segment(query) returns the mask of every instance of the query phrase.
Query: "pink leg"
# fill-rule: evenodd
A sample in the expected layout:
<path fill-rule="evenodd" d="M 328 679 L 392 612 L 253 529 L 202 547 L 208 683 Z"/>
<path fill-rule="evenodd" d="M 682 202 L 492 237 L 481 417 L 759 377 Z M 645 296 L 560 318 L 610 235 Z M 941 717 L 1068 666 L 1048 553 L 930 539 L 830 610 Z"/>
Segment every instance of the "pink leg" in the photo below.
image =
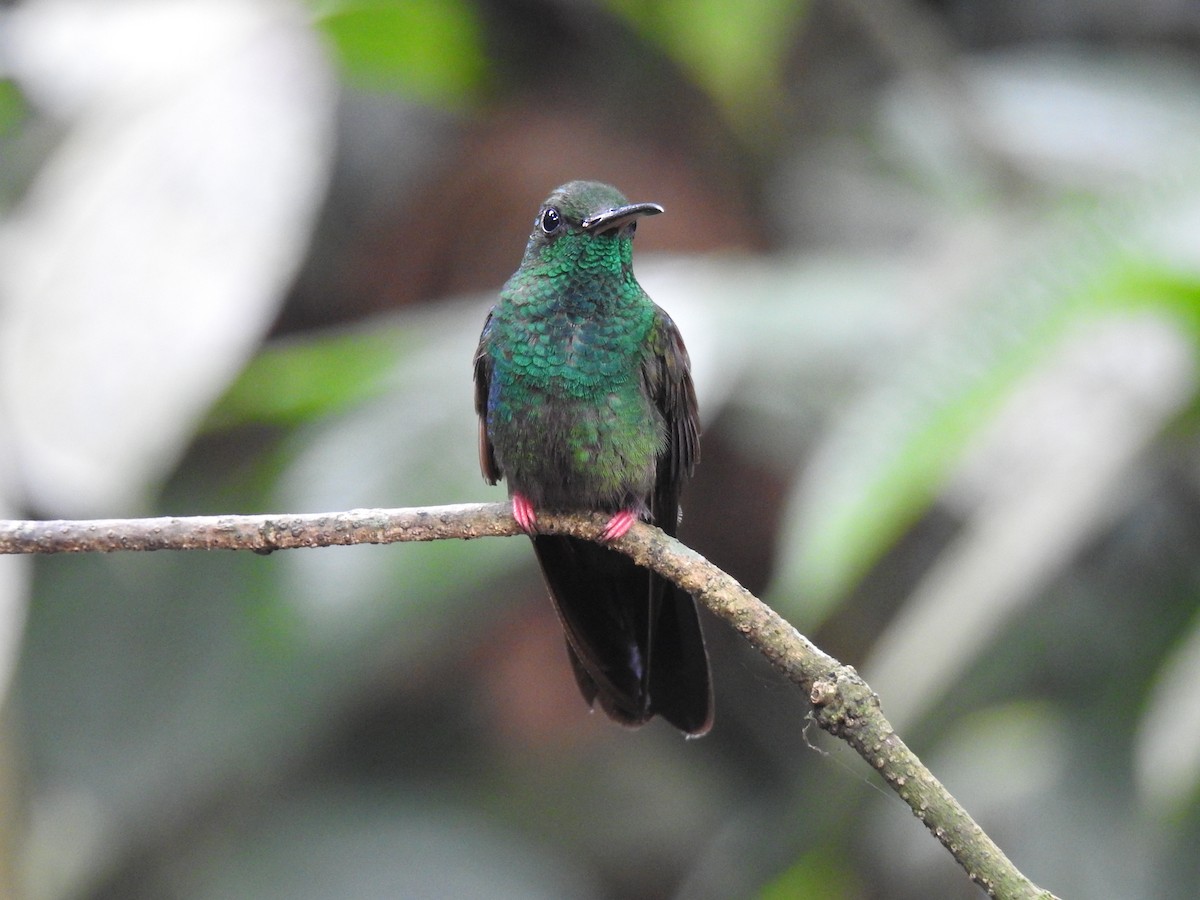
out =
<path fill-rule="evenodd" d="M 528 534 L 536 534 L 536 515 L 530 501 L 523 495 L 515 492 L 512 496 L 512 509 L 513 515 L 521 529 Z"/>
<path fill-rule="evenodd" d="M 615 540 L 625 535 L 630 528 L 638 519 L 637 513 L 633 510 L 626 509 L 618 512 L 612 516 L 601 535 L 601 540 L 606 542 Z"/>

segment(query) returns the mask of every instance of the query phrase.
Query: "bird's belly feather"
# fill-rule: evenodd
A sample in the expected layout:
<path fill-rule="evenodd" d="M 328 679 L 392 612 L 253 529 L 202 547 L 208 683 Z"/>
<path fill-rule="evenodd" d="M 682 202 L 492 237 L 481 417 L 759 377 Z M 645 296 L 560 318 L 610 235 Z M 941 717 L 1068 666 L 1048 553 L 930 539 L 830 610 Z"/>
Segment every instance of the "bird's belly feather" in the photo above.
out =
<path fill-rule="evenodd" d="M 642 507 L 654 484 L 657 461 L 666 441 L 662 416 L 645 395 L 638 370 L 622 372 L 615 366 L 588 365 L 575 354 L 559 352 L 548 365 L 520 364 L 520 360 L 497 360 L 488 402 L 488 427 L 498 463 L 512 490 L 524 494 L 537 506 L 546 508 L 611 510 Z"/>

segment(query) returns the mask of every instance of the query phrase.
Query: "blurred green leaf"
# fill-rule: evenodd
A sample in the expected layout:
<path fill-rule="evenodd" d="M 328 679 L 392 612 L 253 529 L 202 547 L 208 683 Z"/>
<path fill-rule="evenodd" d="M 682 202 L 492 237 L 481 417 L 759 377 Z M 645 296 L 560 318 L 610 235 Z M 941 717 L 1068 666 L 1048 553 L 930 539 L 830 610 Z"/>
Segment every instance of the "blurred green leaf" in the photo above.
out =
<path fill-rule="evenodd" d="M 819 897 L 825 900 L 849 900 L 862 896 L 862 886 L 852 872 L 853 868 L 834 848 L 822 847 L 807 853 L 774 880 L 763 888 L 758 900 L 793 900 L 799 898 Z"/>
<path fill-rule="evenodd" d="M 347 1 L 333 3 L 317 22 L 332 42 L 343 67 L 354 80 L 369 88 L 397 91 L 431 103 L 464 104 L 483 81 L 486 70 L 482 33 L 474 8 L 461 0 L 403 0 L 367 2 Z"/>
<path fill-rule="evenodd" d="M 412 344 L 399 329 L 326 335 L 289 341 L 270 346 L 255 357 L 210 413 L 206 426 L 211 430 L 250 423 L 283 425 L 309 421 L 377 395 L 384 389 L 384 381 L 397 359 Z"/>
<path fill-rule="evenodd" d="M 1110 279 L 1097 294 L 1097 302 L 1113 309 L 1135 311 L 1141 309 L 1155 310 L 1168 314 L 1188 336 L 1200 354 L 1200 274 L 1186 272 L 1142 259 L 1130 259 L 1115 268 Z"/>
<path fill-rule="evenodd" d="M 5 137 L 10 135 L 24 117 L 26 109 L 20 93 L 13 81 L 0 80 L 0 137 Z"/>
<path fill-rule="evenodd" d="M 794 45 L 797 27 L 806 13 L 808 4 L 781 0 L 745 4 L 730 0 L 661 0 L 649 4 L 633 0 L 608 0 L 611 9 L 628 20 L 637 31 L 655 42 L 689 72 L 694 80 L 712 96 L 734 124 L 748 124 L 755 119 L 760 130 L 763 123 L 756 118 L 778 100 L 785 56 Z"/>

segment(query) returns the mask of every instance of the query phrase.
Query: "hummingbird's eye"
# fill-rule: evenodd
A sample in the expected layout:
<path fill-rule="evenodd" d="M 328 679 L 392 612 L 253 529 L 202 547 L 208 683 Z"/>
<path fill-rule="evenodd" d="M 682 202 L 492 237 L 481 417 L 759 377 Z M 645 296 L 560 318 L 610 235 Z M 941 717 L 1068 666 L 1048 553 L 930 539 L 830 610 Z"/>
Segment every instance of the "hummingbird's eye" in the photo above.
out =
<path fill-rule="evenodd" d="M 540 222 L 540 226 L 546 234 L 551 234 L 561 226 L 562 218 L 560 213 L 555 207 L 548 207 L 543 211 Z"/>

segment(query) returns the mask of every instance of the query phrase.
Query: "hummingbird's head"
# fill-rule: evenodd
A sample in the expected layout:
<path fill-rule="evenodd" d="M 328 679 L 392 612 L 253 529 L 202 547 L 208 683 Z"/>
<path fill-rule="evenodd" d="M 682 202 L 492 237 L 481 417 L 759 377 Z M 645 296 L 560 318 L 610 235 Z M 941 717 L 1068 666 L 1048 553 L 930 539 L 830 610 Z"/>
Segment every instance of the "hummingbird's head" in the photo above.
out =
<path fill-rule="evenodd" d="M 597 239 L 612 239 L 614 253 L 624 255 L 635 232 L 638 217 L 662 213 L 664 208 L 654 203 L 629 203 L 626 197 L 610 185 L 589 181 L 573 181 L 559 187 L 547 198 L 537 215 L 527 251 L 540 256 L 549 248 L 565 240 L 572 245 L 588 244 Z"/>

